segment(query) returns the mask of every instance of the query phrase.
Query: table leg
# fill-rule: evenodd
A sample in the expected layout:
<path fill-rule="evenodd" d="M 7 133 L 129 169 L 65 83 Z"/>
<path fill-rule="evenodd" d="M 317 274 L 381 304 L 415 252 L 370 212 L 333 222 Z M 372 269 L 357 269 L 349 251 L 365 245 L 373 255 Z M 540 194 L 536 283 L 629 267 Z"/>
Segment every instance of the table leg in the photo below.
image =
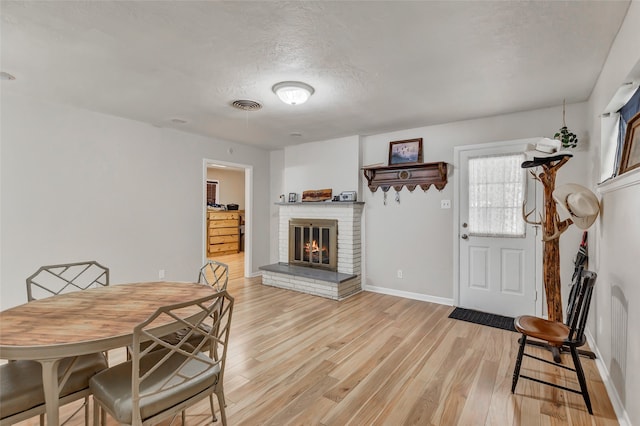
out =
<path fill-rule="evenodd" d="M 61 360 L 59 359 L 50 360 L 40 360 L 42 367 L 42 374 L 44 395 L 45 397 L 46 411 L 47 425 L 59 425 L 59 400 L 58 377 L 58 366 Z"/>

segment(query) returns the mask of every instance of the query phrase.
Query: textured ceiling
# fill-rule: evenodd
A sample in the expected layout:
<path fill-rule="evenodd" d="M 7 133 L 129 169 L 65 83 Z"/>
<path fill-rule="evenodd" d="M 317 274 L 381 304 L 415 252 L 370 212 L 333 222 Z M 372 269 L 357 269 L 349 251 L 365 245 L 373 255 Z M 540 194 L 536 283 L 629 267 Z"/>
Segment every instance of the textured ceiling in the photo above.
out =
<path fill-rule="evenodd" d="M 15 75 L 16 81 L 2 81 L 2 91 L 14 91 L 156 125 L 272 149 L 294 144 L 358 134 L 365 135 L 552 106 L 587 100 L 627 10 L 629 1 L 510 1 L 338 2 L 90 1 L 13 2 L 1 1 L 1 70 Z M 291 106 L 281 103 L 271 90 L 272 85 L 282 80 L 301 80 L 317 90 L 305 105 Z M 260 111 L 244 112 L 229 106 L 234 99 L 252 99 L 264 104 Z M 184 125 L 172 122 L 175 118 L 188 121 Z"/>

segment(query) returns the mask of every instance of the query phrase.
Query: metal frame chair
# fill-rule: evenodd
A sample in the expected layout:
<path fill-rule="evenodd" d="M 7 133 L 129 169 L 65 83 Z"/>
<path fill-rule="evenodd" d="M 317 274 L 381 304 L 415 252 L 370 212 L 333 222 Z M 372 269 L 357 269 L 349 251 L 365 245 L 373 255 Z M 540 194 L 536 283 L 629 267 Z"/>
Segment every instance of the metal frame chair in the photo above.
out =
<path fill-rule="evenodd" d="M 224 402 L 223 379 L 234 300 L 225 290 L 206 297 L 160 308 L 146 320 L 134 328 L 131 360 L 108 369 L 94 376 L 90 382 L 94 400 L 94 413 L 101 407 L 120 423 L 136 425 L 151 425 L 182 413 L 184 423 L 184 410 L 195 403 L 216 393 L 218 399 L 222 424 L 226 425 Z M 188 330 L 178 342 L 168 342 L 162 337 L 167 335 L 167 327 L 158 324 L 166 324 L 168 319 L 173 326 Z M 202 352 L 207 345 L 210 351 Z M 94 422 L 99 421 L 94 414 Z"/>
<path fill-rule="evenodd" d="M 42 387 L 42 367 L 37 361 L 12 361 L 0 367 L 2 375 L 0 398 L 2 409 L 0 425 L 9 425 L 40 414 L 40 424 L 44 425 L 44 416 L 46 409 Z M 39 299 L 49 297 L 68 292 L 85 290 L 92 287 L 109 285 L 109 269 L 95 261 L 87 261 L 43 266 L 26 279 L 27 298 L 29 302 Z M 89 379 L 96 373 L 109 367 L 106 354 L 98 353 L 62 359 L 58 368 L 60 395 L 59 402 L 63 405 L 84 398 L 83 404 L 73 413 L 72 417 L 83 408 L 85 409 L 85 424 L 89 425 L 88 398 L 90 394 Z"/>
<path fill-rule="evenodd" d="M 551 321 L 533 316 L 519 316 L 514 321 L 514 326 L 522 335 L 513 375 L 512 387 L 511 391 L 514 393 L 519 377 L 581 395 L 590 414 L 593 413 L 584 373 L 579 356 L 578 349 L 586 343 L 584 333 L 594 286 L 597 274 L 586 270 L 581 270 L 571 290 L 568 306 L 566 323 Z M 580 390 L 571 388 L 528 376 L 520 374 L 523 356 L 531 358 L 575 373 L 578 379 Z M 568 348 L 573 360 L 574 368 L 569 367 L 526 353 L 525 348 L 528 336 L 537 339 L 547 342 L 550 346 L 561 348 Z"/>
<path fill-rule="evenodd" d="M 210 286 L 218 292 L 226 291 L 229 277 L 228 266 L 227 264 L 213 260 L 209 260 L 199 269 L 198 280 L 199 283 Z M 182 329 L 163 337 L 163 339 L 169 342 L 176 342 L 181 340 L 188 331 L 187 329 Z M 214 408 L 213 397 L 211 394 L 210 399 L 211 411 L 213 420 L 217 421 Z M 127 360 L 131 359 L 131 348 L 127 347 Z M 197 339 L 199 336 L 193 336 L 192 339 Z M 204 350 L 208 349 L 207 345 L 203 349 Z M 202 327 L 206 327 L 205 323 Z"/>
<path fill-rule="evenodd" d="M 0 365 L 0 398 L 1 426 L 10 425 L 40 415 L 40 424 L 44 426 L 44 416 L 46 409 L 43 390 L 41 365 L 37 361 L 19 360 Z M 90 378 L 96 373 L 109 367 L 106 360 L 100 353 L 71 358 L 66 358 L 61 361 L 58 370 L 58 374 L 62 379 L 59 401 L 61 406 L 84 398 L 85 402 L 70 416 L 72 417 L 83 408 L 85 408 L 85 424 L 89 425 L 88 398 L 90 391 L 88 385 Z"/>
<path fill-rule="evenodd" d="M 27 289 L 27 300 L 31 301 L 73 291 L 84 290 L 100 285 L 103 286 L 109 286 L 109 269 L 95 261 L 80 262 L 42 266 L 34 273 L 26 279 Z"/>
<path fill-rule="evenodd" d="M 227 287 L 229 276 L 228 265 L 214 260 L 209 260 L 200 269 L 198 277 L 198 282 L 212 287 L 218 291 L 225 291 Z"/>

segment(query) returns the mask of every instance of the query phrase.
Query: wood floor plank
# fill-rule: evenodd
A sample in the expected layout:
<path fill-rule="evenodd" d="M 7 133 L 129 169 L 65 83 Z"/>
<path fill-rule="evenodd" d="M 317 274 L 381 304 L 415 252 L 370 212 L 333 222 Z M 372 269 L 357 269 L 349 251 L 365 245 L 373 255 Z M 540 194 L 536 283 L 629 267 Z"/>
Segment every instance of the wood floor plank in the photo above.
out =
<path fill-rule="evenodd" d="M 235 299 L 225 379 L 228 425 L 312 425 L 316 426 L 373 425 L 484 425 L 488 426 L 569 425 L 617 425 L 617 419 L 593 360 L 582 359 L 595 414 L 589 416 L 581 396 L 520 379 L 515 394 L 511 394 L 511 377 L 518 348 L 518 333 L 448 319 L 452 307 L 380 294 L 364 292 L 340 302 L 262 285 L 259 277 L 249 279 L 240 277 L 230 280 L 228 289 Z M 527 360 L 522 371 L 534 377 L 545 377 L 561 384 L 577 384 L 571 373 Z M 187 424 L 210 424 L 208 399 L 187 410 Z M 124 349 L 110 353 L 111 364 L 125 361 Z M 235 270 L 242 270 L 244 260 L 226 258 Z M 68 426 L 81 426 L 84 422 L 81 415 L 72 419 Z M 22 422 L 19 426 L 38 425 L 38 418 Z M 61 408 L 63 418 L 75 404 Z M 117 424 L 109 417 L 108 426 Z M 173 424 L 180 424 L 179 417 Z"/>

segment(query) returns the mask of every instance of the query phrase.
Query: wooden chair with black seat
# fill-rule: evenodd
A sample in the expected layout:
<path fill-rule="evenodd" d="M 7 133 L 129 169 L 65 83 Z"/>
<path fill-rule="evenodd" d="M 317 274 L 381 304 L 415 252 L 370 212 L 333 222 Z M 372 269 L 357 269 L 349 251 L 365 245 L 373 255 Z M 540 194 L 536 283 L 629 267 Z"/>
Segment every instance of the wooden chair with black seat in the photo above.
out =
<path fill-rule="evenodd" d="M 207 397 L 216 394 L 218 399 L 222 424 L 226 425 L 223 391 L 223 380 L 234 299 L 224 290 L 202 298 L 160 308 L 146 320 L 134 327 L 131 360 L 115 366 L 95 375 L 89 383 L 94 399 L 94 414 L 100 406 L 120 423 L 135 425 L 151 425 L 182 413 L 183 425 L 186 421 L 184 412 L 187 408 Z M 169 325 L 188 330 L 180 341 L 173 343 L 164 340 Z M 197 344 L 193 346 L 187 342 L 196 343 L 193 336 L 197 336 Z M 206 346 L 210 347 L 209 351 L 201 350 Z M 98 419 L 94 416 L 96 424 Z"/>
<path fill-rule="evenodd" d="M 581 269 L 571 289 L 567 310 L 566 323 L 551 321 L 533 316 L 519 316 L 514 321 L 514 326 L 522 335 L 513 375 L 512 387 L 511 391 L 514 393 L 519 377 L 581 395 L 582 396 L 589 413 L 593 414 L 592 407 L 587 387 L 586 380 L 578 352 L 578 348 L 583 346 L 586 342 L 584 333 L 594 286 L 597 275 L 593 272 Z M 574 372 L 577 377 L 580 389 L 572 388 L 529 376 L 521 374 L 522 361 L 524 356 L 567 370 Z M 528 338 L 534 338 L 538 342 L 542 341 L 561 350 L 569 351 L 573 360 L 574 368 L 569 367 L 525 352 L 525 347 L 528 342 Z"/>
<path fill-rule="evenodd" d="M 35 416 L 40 414 L 40 425 L 44 424 L 44 414 L 46 410 L 42 379 L 42 368 L 39 362 L 26 360 L 16 360 L 0 366 L 0 426 L 9 425 Z M 33 274 L 26 279 L 27 291 L 28 302 L 39 299 L 73 291 L 85 290 L 92 287 L 109 285 L 109 269 L 94 261 L 42 266 Z M 88 398 L 90 394 L 89 379 L 96 373 L 108 368 L 108 362 L 104 353 L 96 353 L 70 358 L 66 358 L 61 361 L 58 368 L 61 406 L 84 398 L 84 402 L 72 415 L 85 408 L 85 424 L 89 424 Z"/>

